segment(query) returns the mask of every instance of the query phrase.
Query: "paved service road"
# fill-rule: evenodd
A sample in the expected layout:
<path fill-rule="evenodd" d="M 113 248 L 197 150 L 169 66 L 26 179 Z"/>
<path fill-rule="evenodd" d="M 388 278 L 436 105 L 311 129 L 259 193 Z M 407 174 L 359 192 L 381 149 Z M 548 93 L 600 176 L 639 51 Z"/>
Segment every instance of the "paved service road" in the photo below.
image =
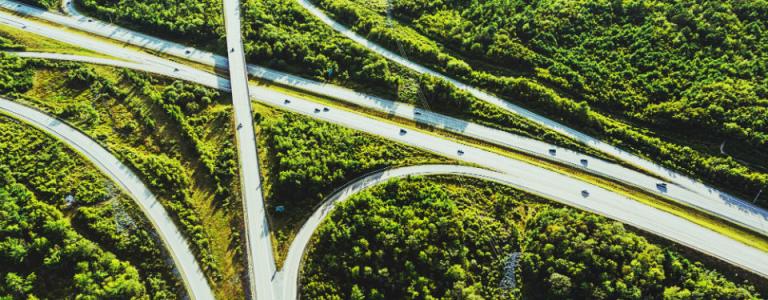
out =
<path fill-rule="evenodd" d="M 477 165 L 512 176 L 517 176 L 520 181 L 511 182 L 527 191 L 539 192 L 545 197 L 586 210 L 598 213 L 638 228 L 643 229 L 718 258 L 760 275 L 768 277 L 768 265 L 760 258 L 767 253 L 745 245 L 687 221 L 684 226 L 678 226 L 676 220 L 684 220 L 635 201 L 623 197 L 562 174 L 524 163 L 501 155 L 425 133 L 415 129 L 409 129 L 405 134 L 401 134 L 401 127 L 396 124 L 372 119 L 358 113 L 335 108 L 328 111 L 316 111 L 321 105 L 298 97 L 286 95 L 271 89 L 253 85 L 249 91 L 258 96 L 255 100 L 277 107 L 365 132 L 441 155 Z M 289 278 L 285 275 L 277 275 L 273 281 L 275 285 L 275 299 L 286 292 L 282 286 L 281 278 Z M 583 198 L 580 192 L 586 188 L 590 193 L 589 197 Z M 218 80 L 214 78 L 208 85 L 214 85 Z M 683 193 L 687 190 L 676 189 Z M 198 83 L 204 83 L 197 77 Z M 714 242 L 701 242 L 710 240 Z"/>
<path fill-rule="evenodd" d="M 178 229 L 163 207 L 152 193 L 132 171 L 109 152 L 84 134 L 60 121 L 32 108 L 4 99 L 0 98 L 0 110 L 24 121 L 56 138 L 77 151 L 126 192 L 138 205 L 150 221 L 174 260 L 175 265 L 190 296 L 194 299 L 213 299 L 213 292 L 194 255 L 189 247 L 189 243 Z"/>
<path fill-rule="evenodd" d="M 688 245 L 710 245 L 704 252 L 717 257 L 721 254 L 740 252 L 743 257 L 728 262 L 743 266 L 751 266 L 756 273 L 768 278 L 768 253 L 744 245 L 711 231 L 703 230 L 697 225 L 678 217 L 652 208 L 606 190 L 588 184 L 548 179 L 543 177 L 531 176 L 526 170 L 517 170 L 507 173 L 501 173 L 473 167 L 453 165 L 421 165 L 390 169 L 367 175 L 355 180 L 328 197 L 317 209 L 302 227 L 289 248 L 288 255 L 276 282 L 276 288 L 282 290 L 283 299 L 297 299 L 297 286 L 302 258 L 313 233 L 338 202 L 344 201 L 362 190 L 393 178 L 418 175 L 453 175 L 473 177 L 512 186 L 564 204 L 600 214 L 672 240 L 681 241 Z M 589 196 L 583 197 L 579 191 L 589 189 Z"/>
<path fill-rule="evenodd" d="M 253 125 L 251 106 L 248 87 L 248 79 L 241 35 L 240 6 L 239 0 L 224 0 L 223 5 L 231 91 L 233 103 L 240 168 L 241 184 L 244 212 L 249 278 L 250 294 L 253 299 L 273 299 L 272 291 L 271 276 L 276 270 L 271 243 L 271 238 L 265 213 L 255 133 Z"/>

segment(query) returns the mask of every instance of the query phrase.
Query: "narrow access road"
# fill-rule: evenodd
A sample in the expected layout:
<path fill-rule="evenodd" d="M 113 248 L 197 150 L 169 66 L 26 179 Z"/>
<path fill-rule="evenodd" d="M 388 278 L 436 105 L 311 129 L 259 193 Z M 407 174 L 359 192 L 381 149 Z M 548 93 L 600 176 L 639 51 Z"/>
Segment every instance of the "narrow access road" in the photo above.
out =
<path fill-rule="evenodd" d="M 508 173 L 502 173 L 474 167 L 454 165 L 418 165 L 385 170 L 366 175 L 351 182 L 327 198 L 315 211 L 301 228 L 290 246 L 286 260 L 275 284 L 277 289 L 282 290 L 282 299 L 297 299 L 298 293 L 297 288 L 302 258 L 313 234 L 321 223 L 331 212 L 337 203 L 347 200 L 355 194 L 365 189 L 392 179 L 410 176 L 445 175 L 466 176 L 495 182 L 511 186 L 546 198 L 567 205 L 619 220 L 632 226 L 692 247 L 709 244 L 703 252 L 713 256 L 723 258 L 721 255 L 737 252 L 742 253 L 740 258 L 728 261 L 739 266 L 748 266 L 761 276 L 768 277 L 768 253 L 746 246 L 714 232 L 706 230 L 701 230 L 699 226 L 679 217 L 657 210 L 606 190 L 586 184 L 576 185 L 568 182 L 548 180 L 544 178 L 531 176 L 524 170 Z M 589 189 L 590 193 L 587 197 L 580 194 L 580 189 Z"/>
<path fill-rule="evenodd" d="M 135 201 L 150 221 L 171 255 L 187 291 L 191 298 L 203 300 L 213 299 L 213 293 L 206 278 L 189 246 L 188 242 L 176 226 L 174 222 L 154 195 L 132 171 L 129 167 L 123 164 L 108 151 L 84 134 L 60 121 L 37 110 L 12 101 L 0 98 L 0 110 L 25 122 L 53 136 L 78 152 L 115 183 Z"/>
<path fill-rule="evenodd" d="M 682 204 L 710 213 L 725 210 L 741 210 L 751 214 L 749 218 L 763 221 L 768 220 L 768 211 L 740 198 L 735 197 L 687 176 L 668 169 L 660 165 L 590 137 L 550 120 L 548 124 L 556 131 L 565 130 L 587 145 L 607 153 L 623 161 L 648 171 L 683 188 L 699 194 L 696 198 L 702 201 L 688 201 L 688 198 L 676 198 L 674 193 L 667 193 L 657 188 L 653 178 L 617 165 L 539 141 L 522 137 L 442 115 L 417 109 L 410 105 L 399 103 L 328 84 L 320 83 L 277 71 L 253 65 L 248 65 L 249 73 L 256 77 L 316 94 L 326 96 L 392 114 L 421 123 L 431 125 L 471 137 L 491 142 L 501 146 L 510 147 L 551 160 L 572 165 L 584 165 L 581 159 L 588 158 L 587 170 L 615 179 L 619 179 L 636 187 L 672 198 Z M 224 57 L 126 29 L 85 16 L 79 13 L 70 2 L 63 8 L 73 16 L 65 16 L 45 11 L 10 0 L 0 0 L 0 6 L 49 21 L 152 50 L 223 69 L 228 67 L 227 61 Z M 299 1 L 319 18 L 337 30 L 344 30 L 344 26 L 335 22 L 310 3 Z M 356 41 L 374 47 L 376 45 L 348 30 L 341 32 Z M 740 225 L 752 228 L 739 218 L 734 218 L 727 213 L 714 213 L 718 216 Z M 542 117 L 519 108 L 523 116 L 535 119 Z M 475 89 L 470 89 L 485 95 L 495 101 L 510 104 L 505 101 Z M 768 235 L 768 228 L 752 229 Z M 555 149 L 556 155 L 549 155 L 551 149 Z M 419 65 L 411 63 L 410 65 L 418 69 Z"/>
<path fill-rule="evenodd" d="M 223 7 L 231 91 L 234 113 L 240 170 L 241 186 L 245 225 L 245 238 L 247 251 L 250 294 L 252 299 L 273 299 L 271 277 L 276 270 L 271 243 L 271 238 L 265 211 L 258 157 L 256 138 L 253 123 L 247 73 L 241 33 L 240 5 L 239 0 L 223 0 Z"/>

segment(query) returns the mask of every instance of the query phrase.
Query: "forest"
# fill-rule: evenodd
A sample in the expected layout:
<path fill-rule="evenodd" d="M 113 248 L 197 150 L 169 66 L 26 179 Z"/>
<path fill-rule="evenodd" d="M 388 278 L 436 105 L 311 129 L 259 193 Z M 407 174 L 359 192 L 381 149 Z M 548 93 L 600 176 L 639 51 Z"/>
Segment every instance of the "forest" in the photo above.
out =
<path fill-rule="evenodd" d="M 0 172 L 0 200 L 3 218 L 0 222 L 0 277 L 0 297 L 24 299 L 28 297 L 61 298 L 76 295 L 81 297 L 123 299 L 128 299 L 144 296 L 146 292 L 136 268 L 127 262 L 119 260 L 112 254 L 103 250 L 96 244 L 84 238 L 72 229 L 62 214 L 55 207 L 40 201 L 23 185 L 16 183 L 8 173 L 7 165 Z"/>
<path fill-rule="evenodd" d="M 150 296 L 157 299 L 174 299 L 180 294 L 181 284 L 173 273 L 160 242 L 154 235 L 152 227 L 137 207 L 97 170 L 59 142 L 10 117 L 0 116 L 0 241 L 0 298 L 10 296 L 13 300 L 30 294 L 40 298 L 59 299 L 78 294 L 89 297 L 127 299 L 133 297 Z M 123 215 L 120 231 L 113 214 Z M 69 205 L 65 199 L 72 196 L 75 204 Z"/>
<path fill-rule="evenodd" d="M 393 50 L 402 49 L 409 57 L 440 71 L 499 95 L 685 173 L 700 177 L 750 198 L 768 186 L 768 99 L 766 19 L 768 6 L 764 1 L 591 1 L 435 1 L 399 0 L 388 2 L 345 0 L 316 0 L 334 18 L 374 41 Z M 768 205 L 768 197 L 755 200 L 762 205 Z M 727 154 L 720 153 L 720 145 L 727 144 Z"/>
<path fill-rule="evenodd" d="M 276 259 L 280 265 L 296 232 L 319 204 L 336 188 L 359 176 L 369 172 L 395 166 L 430 163 L 446 163 L 450 160 L 403 145 L 395 143 L 370 135 L 322 121 L 317 121 L 305 116 L 274 109 L 253 103 L 252 107 L 256 110 L 257 134 L 259 141 L 259 151 L 264 182 L 263 189 L 271 227 L 276 241 Z M 275 212 L 278 206 L 283 206 L 284 212 Z"/>
<path fill-rule="evenodd" d="M 318 229 L 307 254 L 300 281 L 300 297 L 310 299 L 486 299 L 642 299 L 654 298 L 677 299 L 760 299 L 754 283 L 744 281 L 735 273 L 717 270 L 679 252 L 672 246 L 655 244 L 617 222 L 575 209 L 558 207 L 547 201 L 514 189 L 477 180 L 452 177 L 410 177 L 392 180 L 359 193 L 337 207 Z"/>

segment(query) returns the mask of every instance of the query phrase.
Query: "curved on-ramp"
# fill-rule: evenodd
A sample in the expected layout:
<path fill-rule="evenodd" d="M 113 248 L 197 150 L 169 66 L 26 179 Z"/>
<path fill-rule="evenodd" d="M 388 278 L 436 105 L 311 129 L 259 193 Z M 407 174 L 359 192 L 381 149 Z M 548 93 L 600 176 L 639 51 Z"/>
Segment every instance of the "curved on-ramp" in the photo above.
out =
<path fill-rule="evenodd" d="M 0 110 L 25 122 L 53 136 L 78 152 L 127 193 L 138 205 L 150 221 L 174 260 L 176 268 L 179 272 L 182 280 L 191 298 L 203 300 L 213 299 L 213 292 L 193 253 L 192 252 L 186 239 L 178 229 L 174 222 L 154 195 L 132 171 L 104 148 L 84 134 L 60 121 L 37 110 L 12 101 L 0 98 Z"/>
<path fill-rule="evenodd" d="M 291 245 L 282 269 L 279 273 L 275 282 L 275 291 L 281 295 L 281 299 L 297 299 L 297 287 L 302 259 L 313 233 L 321 223 L 330 213 L 337 203 L 344 201 L 360 191 L 388 180 L 407 176 L 448 175 L 466 176 L 495 182 L 514 187 L 563 204 L 599 214 L 660 236 L 729 262 L 764 277 L 768 277 L 768 253 L 747 246 L 678 217 L 658 210 L 595 186 L 576 186 L 567 182 L 549 181 L 529 177 L 524 174 L 507 174 L 474 167 L 455 165 L 419 165 L 384 170 L 363 176 L 349 183 L 329 196 L 315 211 L 301 228 Z M 580 194 L 580 190 L 588 187 L 591 193 L 585 197 Z"/>

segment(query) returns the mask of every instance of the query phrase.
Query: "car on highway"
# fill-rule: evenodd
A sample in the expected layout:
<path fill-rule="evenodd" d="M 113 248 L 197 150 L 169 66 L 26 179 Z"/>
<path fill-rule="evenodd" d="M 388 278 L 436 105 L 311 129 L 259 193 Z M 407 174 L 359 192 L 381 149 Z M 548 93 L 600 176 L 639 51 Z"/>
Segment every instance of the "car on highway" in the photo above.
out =
<path fill-rule="evenodd" d="M 405 129 L 400 129 L 400 135 L 404 135 L 408 133 L 407 132 Z"/>
<path fill-rule="evenodd" d="M 588 198 L 590 194 L 588 190 L 585 189 L 581 191 L 581 193 L 582 197 L 586 198 L 587 196 Z"/>

